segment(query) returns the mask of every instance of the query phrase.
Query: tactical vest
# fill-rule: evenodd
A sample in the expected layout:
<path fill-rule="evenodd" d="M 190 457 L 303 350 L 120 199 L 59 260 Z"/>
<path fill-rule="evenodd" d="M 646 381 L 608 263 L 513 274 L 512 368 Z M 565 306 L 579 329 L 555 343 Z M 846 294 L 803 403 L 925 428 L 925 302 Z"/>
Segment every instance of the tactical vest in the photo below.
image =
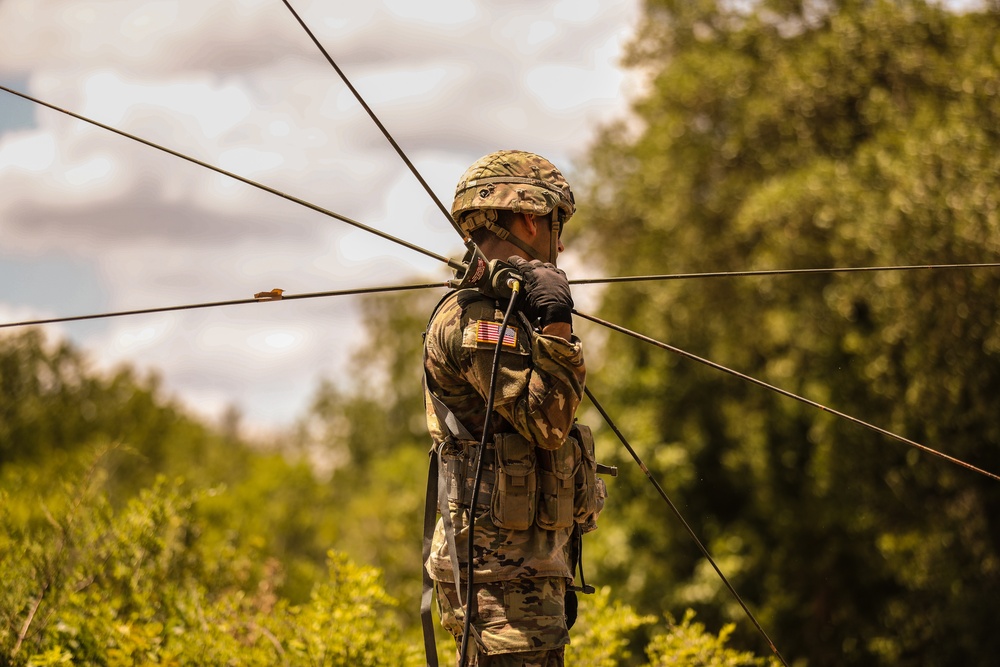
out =
<path fill-rule="evenodd" d="M 476 455 L 481 444 L 428 386 L 424 376 L 424 388 L 439 423 L 446 432 L 444 441 L 436 444 L 432 455 L 438 458 L 440 496 L 438 509 L 443 516 L 448 513 L 446 501 L 468 509 L 476 495 L 476 517 L 488 511 L 493 522 L 501 528 L 526 531 L 533 523 L 544 530 L 563 530 L 579 525 L 582 534 L 594 530 L 606 497 L 606 486 L 596 473 L 616 474 L 616 470 L 596 463 L 593 437 L 589 427 L 575 422 L 567 438 L 557 450 L 541 449 L 518 433 L 499 428 L 484 450 L 479 494 L 472 494 L 476 471 Z M 450 295 L 443 297 L 429 319 L 430 324 L 437 310 Z"/>
<path fill-rule="evenodd" d="M 598 468 L 603 472 L 612 472 L 596 462 L 593 436 L 589 427 L 576 423 L 561 446 L 554 450 L 540 449 L 518 433 L 497 433 L 484 450 L 479 492 L 477 496 L 476 516 L 488 514 L 493 523 L 504 529 L 527 530 L 533 523 L 544 530 L 564 530 L 579 524 L 581 534 L 594 530 L 606 497 L 605 483 L 597 476 Z M 435 448 L 439 461 L 439 482 L 449 503 L 469 510 L 472 502 L 476 470 L 476 454 L 481 444 L 464 432 L 451 434 Z M 431 395 L 436 412 L 448 409 Z M 438 414 L 441 424 L 456 421 L 453 415 L 448 418 Z M 440 507 L 438 511 L 446 512 L 448 507 Z"/>

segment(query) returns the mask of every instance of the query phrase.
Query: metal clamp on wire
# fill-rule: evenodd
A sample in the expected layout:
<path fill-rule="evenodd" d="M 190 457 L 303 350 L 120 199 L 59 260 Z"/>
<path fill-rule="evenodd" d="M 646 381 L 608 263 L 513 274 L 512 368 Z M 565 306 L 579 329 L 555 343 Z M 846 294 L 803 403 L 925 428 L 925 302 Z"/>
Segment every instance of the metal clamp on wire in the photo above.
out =
<path fill-rule="evenodd" d="M 512 296 L 514 282 L 523 282 L 523 278 L 508 264 L 500 260 L 488 260 L 475 243 L 468 239 L 466 243 L 467 251 L 462 260 L 462 268 L 455 271 L 455 278 L 447 282 L 450 287 L 458 289 L 473 288 L 490 297 L 500 299 L 508 299 Z"/>

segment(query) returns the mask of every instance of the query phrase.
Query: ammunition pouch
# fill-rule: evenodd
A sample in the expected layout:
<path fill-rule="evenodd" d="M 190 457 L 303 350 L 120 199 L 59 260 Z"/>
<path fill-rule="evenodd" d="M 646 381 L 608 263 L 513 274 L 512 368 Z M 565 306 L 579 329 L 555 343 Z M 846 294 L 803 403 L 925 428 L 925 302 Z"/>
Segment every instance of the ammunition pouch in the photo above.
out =
<path fill-rule="evenodd" d="M 540 468 L 538 513 L 536 519 L 538 526 L 547 530 L 558 530 L 572 527 L 574 522 L 575 486 L 575 477 L 580 464 L 579 441 L 570 434 L 557 450 L 538 450 L 539 468 Z"/>
<path fill-rule="evenodd" d="M 597 529 L 597 519 L 603 509 L 607 495 L 606 485 L 602 479 L 597 476 L 598 466 L 595 456 L 595 444 L 591 430 L 587 425 L 574 424 L 568 441 L 575 440 L 578 446 L 576 448 L 579 458 L 574 477 L 574 519 L 584 533 Z M 612 472 L 608 469 L 608 474 L 616 474 L 616 471 Z M 605 467 L 601 466 L 603 472 Z"/>
<path fill-rule="evenodd" d="M 492 497 L 491 509 L 494 523 L 503 528 L 518 530 L 527 530 L 536 518 L 536 498 L 538 482 L 537 465 L 534 445 L 518 433 L 500 433 L 495 436 L 494 443 L 497 465 L 496 483 Z"/>

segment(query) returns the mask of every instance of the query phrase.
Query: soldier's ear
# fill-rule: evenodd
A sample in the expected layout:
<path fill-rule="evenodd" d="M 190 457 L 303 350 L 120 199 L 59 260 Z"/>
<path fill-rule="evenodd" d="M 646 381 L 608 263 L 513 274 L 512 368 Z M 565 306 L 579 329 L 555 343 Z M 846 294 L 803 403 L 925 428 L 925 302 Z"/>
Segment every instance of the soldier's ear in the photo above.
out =
<path fill-rule="evenodd" d="M 526 213 L 521 213 L 521 219 L 522 219 L 529 238 L 534 238 L 538 233 L 538 223 L 534 214 Z"/>

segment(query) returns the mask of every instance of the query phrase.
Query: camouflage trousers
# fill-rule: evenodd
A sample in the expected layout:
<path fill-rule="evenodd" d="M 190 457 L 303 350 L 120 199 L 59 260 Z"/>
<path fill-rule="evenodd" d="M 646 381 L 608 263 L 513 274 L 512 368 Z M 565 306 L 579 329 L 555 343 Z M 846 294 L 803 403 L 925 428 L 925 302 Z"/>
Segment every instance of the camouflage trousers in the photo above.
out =
<path fill-rule="evenodd" d="M 467 666 L 472 667 L 564 667 L 564 646 L 569 643 L 569 635 L 566 625 L 564 602 L 567 582 L 562 578 L 538 578 L 475 584 L 477 609 L 472 622 L 473 636 L 469 638 Z M 455 585 L 444 582 L 435 582 L 442 626 L 456 638 L 456 656 L 460 657 L 461 640 L 464 627 L 464 614 L 459 603 Z"/>

